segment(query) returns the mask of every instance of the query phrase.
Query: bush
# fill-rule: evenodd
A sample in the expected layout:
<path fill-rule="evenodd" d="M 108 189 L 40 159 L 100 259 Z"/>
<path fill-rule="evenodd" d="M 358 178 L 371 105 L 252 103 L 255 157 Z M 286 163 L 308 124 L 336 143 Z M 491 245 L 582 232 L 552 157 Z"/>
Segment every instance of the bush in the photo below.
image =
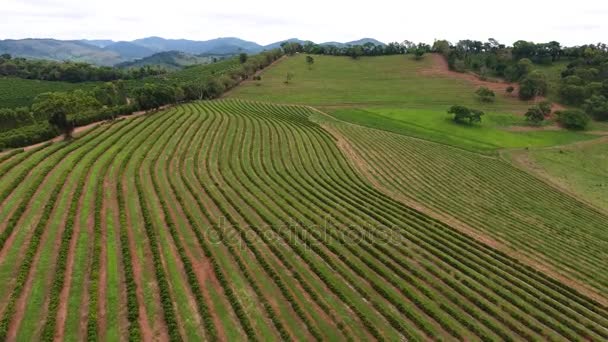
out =
<path fill-rule="evenodd" d="M 582 130 L 586 128 L 590 120 L 589 116 L 584 112 L 580 110 L 568 110 L 564 111 L 557 112 L 557 121 L 564 127 L 570 129 L 578 130 Z"/>
<path fill-rule="evenodd" d="M 525 114 L 526 120 L 534 124 L 538 124 L 544 120 L 545 116 L 542 111 L 538 106 L 533 106 L 535 107 L 530 107 L 526 113 Z"/>
<path fill-rule="evenodd" d="M 532 99 L 537 96 L 542 96 L 546 94 L 547 88 L 547 83 L 544 74 L 538 71 L 534 71 L 524 78 L 520 83 L 519 97 L 523 100 L 528 100 Z"/>
<path fill-rule="evenodd" d="M 551 102 L 547 101 L 541 101 L 537 106 L 544 116 L 550 115 L 552 110 L 552 106 Z"/>
<path fill-rule="evenodd" d="M 509 86 L 506 88 L 506 92 L 509 94 L 512 94 L 514 92 L 515 88 L 513 86 Z"/>
<path fill-rule="evenodd" d="M 454 121 L 461 123 L 465 123 L 472 124 L 476 122 L 481 122 L 481 118 L 484 114 L 483 112 L 475 109 L 471 109 L 464 106 L 458 105 L 453 105 L 447 112 L 454 115 Z"/>
<path fill-rule="evenodd" d="M 493 91 L 486 87 L 482 86 L 483 87 L 478 88 L 475 93 L 477 94 L 479 100 L 483 102 L 494 102 L 495 100 L 495 94 Z"/>

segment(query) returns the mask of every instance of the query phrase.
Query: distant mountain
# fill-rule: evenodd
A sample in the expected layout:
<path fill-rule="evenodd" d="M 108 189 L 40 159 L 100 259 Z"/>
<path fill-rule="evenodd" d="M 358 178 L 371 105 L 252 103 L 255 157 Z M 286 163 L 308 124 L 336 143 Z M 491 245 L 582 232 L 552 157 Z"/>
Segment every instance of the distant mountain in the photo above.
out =
<path fill-rule="evenodd" d="M 123 59 L 128 60 L 138 59 L 146 57 L 153 55 L 156 51 L 150 49 L 146 47 L 129 42 L 120 41 L 120 42 L 113 43 L 103 48 L 107 51 L 112 51 L 120 55 Z"/>
<path fill-rule="evenodd" d="M 161 52 L 174 52 L 179 51 L 193 56 L 188 57 L 180 56 L 173 56 L 178 60 L 182 61 L 197 59 L 193 57 L 205 57 L 234 55 L 243 52 L 251 54 L 280 47 L 283 42 L 296 42 L 304 45 L 307 41 L 296 38 L 287 39 L 263 46 L 253 42 L 233 37 L 218 38 L 204 41 L 199 41 L 183 39 L 167 39 L 159 37 L 150 37 L 129 41 L 115 42 L 111 40 L 76 40 L 68 41 L 49 39 L 0 40 L 0 53 L 8 53 L 14 56 L 36 59 L 45 59 L 59 61 L 67 60 L 85 62 L 100 65 L 113 65 L 145 58 Z M 351 45 L 362 45 L 369 42 L 378 45 L 386 45 L 373 38 L 364 38 L 359 40 L 344 43 L 336 42 L 328 42 L 320 45 L 333 45 L 339 47 Z M 173 65 L 164 59 L 175 53 L 157 56 L 142 63 L 157 63 L 156 59 L 161 59 L 160 65 Z"/>
<path fill-rule="evenodd" d="M 112 40 L 89 40 L 85 39 L 83 40 L 79 40 L 82 42 L 91 45 L 101 48 L 103 48 L 114 43 L 116 43 Z"/>
<path fill-rule="evenodd" d="M 4 40 L 0 41 L 0 53 L 8 53 L 14 56 L 36 59 L 43 59 L 59 61 L 67 60 L 84 62 L 102 65 L 113 65 L 124 60 L 117 52 L 109 51 L 81 41 L 65 41 L 50 39 L 23 39 L 21 40 Z"/>
<path fill-rule="evenodd" d="M 386 44 L 375 39 L 371 38 L 363 38 L 358 40 L 344 43 L 346 45 L 353 45 L 351 46 L 358 45 L 363 45 L 367 43 L 372 43 L 375 45 L 382 45 L 382 46 L 386 45 Z"/>
<path fill-rule="evenodd" d="M 254 53 L 263 50 L 259 44 L 232 37 L 226 38 L 220 38 L 204 41 L 197 41 L 181 39 L 166 39 L 158 37 L 147 37 L 149 38 L 138 39 L 131 42 L 157 52 L 166 51 L 180 51 L 195 54 L 223 54 L 245 52 Z"/>
<path fill-rule="evenodd" d="M 263 47 L 265 50 L 269 50 L 273 49 L 280 48 L 282 43 L 286 42 L 295 43 L 299 43 L 303 45 L 308 42 L 297 38 L 290 38 L 292 39 L 288 39 L 269 44 Z"/>
<path fill-rule="evenodd" d="M 332 46 L 339 47 L 343 47 L 347 45 L 344 43 L 337 42 L 333 41 L 329 42 L 325 42 L 318 45 Z"/>
<path fill-rule="evenodd" d="M 169 70 L 177 70 L 192 65 L 209 63 L 213 61 L 213 57 L 193 55 L 179 51 L 168 51 L 164 52 L 160 52 L 144 58 L 133 61 L 117 64 L 116 67 L 125 68 L 137 68 L 146 66 L 157 67 Z"/>

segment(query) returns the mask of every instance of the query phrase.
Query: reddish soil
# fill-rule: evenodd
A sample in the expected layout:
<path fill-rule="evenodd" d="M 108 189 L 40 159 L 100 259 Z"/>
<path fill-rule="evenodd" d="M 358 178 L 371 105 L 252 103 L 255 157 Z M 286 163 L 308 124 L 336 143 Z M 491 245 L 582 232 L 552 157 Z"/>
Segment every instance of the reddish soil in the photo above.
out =
<path fill-rule="evenodd" d="M 21 322 L 25 314 L 25 309 L 27 305 L 29 296 L 32 289 L 32 285 L 36 271 L 36 266 L 39 263 L 43 247 L 48 243 L 49 233 L 49 225 L 51 221 L 56 215 L 60 215 L 59 222 L 64 222 L 67 216 L 67 211 L 62 213 L 57 213 L 57 206 L 55 206 L 52 211 L 50 218 L 51 218 L 46 224 L 42 235 L 31 267 L 28 276 L 26 283 L 16 305 L 15 313 L 10 323 L 7 336 L 7 341 L 12 341 L 16 340 L 16 336 Z M 61 243 L 60 237 L 63 233 L 65 227 L 61 224 L 57 229 L 57 238 L 52 242 L 53 246 L 52 259 L 56 259 L 57 254 Z M 50 285 L 53 279 L 53 272 L 50 271 L 45 280 L 45 289 L 50 289 Z M 59 195 L 60 197 L 65 194 L 65 183 L 63 188 Z M 42 327 L 43 320 L 40 320 L 38 327 L 38 332 Z M 72 189 L 69 195 L 70 198 L 73 197 L 75 189 Z M 48 303 L 48 297 L 44 299 Z M 52 269 L 53 265 L 49 268 Z"/>
<path fill-rule="evenodd" d="M 112 214 L 113 218 L 115 233 L 115 239 L 114 244 L 119 252 L 122 250 L 121 245 L 119 227 L 120 223 L 119 210 L 115 190 L 117 185 L 110 180 L 116 175 L 108 173 L 104 182 L 104 190 L 106 193 L 110 193 L 110 200 L 104 201 L 104 205 L 108 211 Z M 124 269 L 124 266 L 120 257 L 117 259 L 119 274 L 119 298 L 120 312 L 116 313 L 111 313 L 119 315 L 119 332 L 121 336 L 126 336 L 127 332 L 127 328 L 129 324 L 127 316 L 127 309 L 126 290 L 124 272 L 120 271 Z M 106 222 L 103 227 L 107 227 Z"/>
<path fill-rule="evenodd" d="M 478 75 L 466 72 L 462 73 L 450 70 L 446 58 L 440 54 L 434 53 L 428 55 L 432 60 L 433 64 L 430 68 L 426 68 L 418 72 L 423 75 L 448 77 L 458 79 L 466 80 L 474 86 L 477 87 L 484 86 L 492 90 L 498 94 L 504 94 L 515 99 L 517 99 L 519 89 L 519 85 L 516 83 L 512 83 L 504 81 L 495 81 L 481 80 Z M 566 109 L 565 107 L 558 103 L 552 103 L 552 110 L 553 112 Z M 507 95 L 506 94 L 506 88 L 511 86 L 515 89 L 511 95 Z M 546 99 L 543 97 L 537 97 L 534 102 L 539 102 Z"/>
<path fill-rule="evenodd" d="M 80 229 L 81 227 L 78 218 L 79 218 L 84 200 L 83 194 L 79 200 L 74 227 L 72 239 L 71 239 L 67 258 L 64 282 L 64 286 L 60 294 L 59 305 L 57 316 L 57 319 L 55 335 L 55 341 L 64 341 L 64 336 L 65 324 L 67 317 L 67 308 L 71 284 L 77 242 L 80 234 Z"/>
<path fill-rule="evenodd" d="M 598 291 L 592 287 L 579 281 L 562 274 L 549 264 L 537 257 L 525 254 L 509 246 L 505 243 L 482 233 L 470 226 L 447 214 L 438 212 L 400 193 L 386 188 L 378 181 L 371 168 L 365 160 L 361 158 L 349 141 L 342 134 L 332 127 L 327 124 L 322 127 L 335 137 L 337 145 L 354 167 L 376 188 L 390 197 L 412 208 L 440 221 L 482 243 L 502 252 L 539 271 L 550 277 L 575 289 L 605 306 L 608 306 L 608 299 Z"/>
<path fill-rule="evenodd" d="M 144 272 L 137 256 L 137 248 L 134 237 L 133 228 L 131 225 L 131 214 L 129 210 L 126 210 L 128 227 L 122 227 L 122 229 L 127 229 L 129 238 L 129 249 L 131 250 L 132 264 L 134 275 L 134 280 L 136 284 L 136 292 L 139 309 L 139 323 L 143 342 L 144 341 L 153 341 L 155 334 L 150 325 L 145 304 L 145 300 L 143 292 L 143 286 Z M 126 199 L 128 197 L 128 190 L 124 182 L 122 191 Z M 162 329 L 165 333 L 161 335 L 161 340 L 168 340 L 168 334 L 166 333 L 166 329 Z M 146 250 L 146 258 L 151 258 L 150 252 Z M 124 178 L 121 174 L 120 176 Z"/>
<path fill-rule="evenodd" d="M 107 238 L 107 224 L 106 220 L 107 206 L 104 199 L 102 204 L 101 213 L 102 222 L 101 223 L 101 241 L 100 258 L 99 281 L 99 296 L 98 301 L 99 305 L 98 312 L 98 330 L 100 333 L 100 340 L 104 340 L 105 336 L 107 321 L 107 298 L 106 294 L 107 290 Z"/>

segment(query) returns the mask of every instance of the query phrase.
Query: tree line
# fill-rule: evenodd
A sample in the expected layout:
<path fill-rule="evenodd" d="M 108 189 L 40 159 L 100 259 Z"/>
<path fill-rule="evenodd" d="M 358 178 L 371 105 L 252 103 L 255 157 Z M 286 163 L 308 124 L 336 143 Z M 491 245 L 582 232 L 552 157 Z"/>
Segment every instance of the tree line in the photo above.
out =
<path fill-rule="evenodd" d="M 170 77 L 128 81 L 122 79 L 103 83 L 88 91 L 78 90 L 67 92 L 58 92 L 44 93 L 37 96 L 30 107 L 24 107 L 13 109 L 8 108 L 0 109 L 0 149 L 24 146 L 47 140 L 61 133 L 69 138 L 75 127 L 103 120 L 114 119 L 120 115 L 127 115 L 140 110 L 154 110 L 166 105 L 195 100 L 214 99 L 272 63 L 283 55 L 283 50 L 275 49 L 245 58 L 241 57 L 238 67 L 193 80 L 185 81 Z"/>
<path fill-rule="evenodd" d="M 87 63 L 75 62 L 59 62 L 44 60 L 35 60 L 13 57 L 9 54 L 0 55 L 0 76 L 13 77 L 49 81 L 62 81 L 74 83 L 82 82 L 105 81 L 140 79 L 149 76 L 159 75 L 167 72 L 164 69 L 147 66 L 139 68 L 127 69 L 123 69 L 112 67 L 95 66 Z"/>
<path fill-rule="evenodd" d="M 599 120 L 608 120 L 608 45 L 601 43 L 584 45 L 572 47 L 564 47 L 559 42 L 553 41 L 546 43 L 536 43 L 520 40 L 509 46 L 500 43 L 491 37 L 487 42 L 471 40 L 462 40 L 454 44 L 444 40 L 436 40 L 430 50 L 444 55 L 451 69 L 460 72 L 473 71 L 482 78 L 493 77 L 500 77 L 512 82 L 518 82 L 520 86 L 519 97 L 525 100 L 546 95 L 548 88 L 548 82 L 545 74 L 539 70 L 534 70 L 534 65 L 549 65 L 558 61 L 568 61 L 566 68 L 562 73 L 557 87 L 559 100 L 566 104 L 580 107 L 589 115 Z"/>
<path fill-rule="evenodd" d="M 361 45 L 350 45 L 338 46 L 330 44 L 316 44 L 310 41 L 303 44 L 296 42 L 285 42 L 280 45 L 286 54 L 291 55 L 298 53 L 304 53 L 321 55 L 348 56 L 356 59 L 363 56 L 371 56 L 394 55 L 410 53 L 420 57 L 431 50 L 431 46 L 424 43 L 414 43 L 407 40 L 401 43 L 393 42 L 385 45 L 381 44 L 375 44 L 372 42 L 367 42 Z"/>

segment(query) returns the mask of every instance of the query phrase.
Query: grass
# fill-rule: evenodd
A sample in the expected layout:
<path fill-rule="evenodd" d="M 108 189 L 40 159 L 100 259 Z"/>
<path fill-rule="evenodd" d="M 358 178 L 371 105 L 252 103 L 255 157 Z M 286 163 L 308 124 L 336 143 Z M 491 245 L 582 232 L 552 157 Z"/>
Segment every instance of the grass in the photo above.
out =
<path fill-rule="evenodd" d="M 144 332 L 157 338 L 188 339 L 213 338 L 214 334 L 239 339 L 332 340 L 363 339 L 454 340 L 607 339 L 608 311 L 600 304 L 444 224 L 391 199 L 370 185 L 344 156 L 331 135 L 310 118 L 318 114 L 305 107 L 232 100 L 218 100 L 183 105 L 148 116 L 118 122 L 64 145 L 56 154 L 37 167 L 42 150 L 24 157 L 16 168 L 0 178 L 35 168 L 44 170 L 46 164 L 56 166 L 63 180 L 44 179 L 38 193 L 25 201 L 58 211 L 66 206 L 68 198 L 55 202 L 48 200 L 51 189 L 66 191 L 81 183 L 84 200 L 78 212 L 66 212 L 80 224 L 74 264 L 68 302 L 68 321 L 64 331 L 66 340 L 82 340 L 81 325 L 101 329 L 84 314 L 92 300 L 82 295 L 91 293 L 90 283 L 99 280 L 90 265 L 98 238 L 86 228 L 91 216 L 98 225 L 100 208 L 119 205 L 120 219 L 102 220 L 102 227 L 111 226 L 117 233 L 107 234 L 108 268 L 124 273 L 128 264 L 137 261 L 141 272 L 135 272 L 136 283 L 107 287 L 106 305 L 97 305 L 107 322 L 127 322 L 127 310 L 114 310 L 130 285 L 143 293 L 125 305 L 143 308 L 152 330 Z M 29 322 L 44 323 L 48 290 L 41 286 L 35 296 L 41 307 L 28 306 L 19 315 L 1 312 L 17 329 L 17 338 L 39 339 L 39 333 Z M 111 237 L 126 232 L 130 259 L 124 259 Z M 42 263 L 25 270 L 36 284 L 44 282 Z M 51 240 L 38 247 L 25 239 L 22 246 L 30 250 L 51 251 Z M 118 335 L 125 327 L 98 332 L 101 339 Z M 35 185 L 35 177 L 24 179 L 19 189 Z M 54 253 L 43 252 L 48 265 L 54 265 Z M 24 257 L 15 252 L 12 263 L 21 264 Z M 14 289 L 8 288 L 0 298 L 4 302 Z M 82 156 L 84 163 L 73 167 L 72 161 Z M 32 299 L 32 291 L 24 290 L 25 301 Z M 18 245 L 7 244 L 8 252 L 20 249 Z M 114 190 L 99 194 L 100 185 Z M 192 276 L 192 269 L 202 272 L 202 277 Z M 28 321 L 11 320 L 22 314 Z M 0 273 L 4 284 L 11 276 Z M 20 196 L 17 189 L 7 200 Z M 6 259 L 0 259 L 0 268 L 6 267 Z M 88 174 L 88 183 L 77 182 Z M 37 225 L 37 216 L 27 218 Z M 107 279 L 113 284 L 124 279 Z"/>
<path fill-rule="evenodd" d="M 608 208 L 608 144 L 602 143 L 568 147 L 548 149 L 536 149 L 528 151 L 528 156 L 541 171 L 543 175 L 548 176 L 559 184 L 601 208 Z"/>
<path fill-rule="evenodd" d="M 596 138 L 595 136 L 578 132 L 540 130 L 536 131 L 518 132 L 508 131 L 509 127 L 523 125 L 524 121 L 521 116 L 509 114 L 495 114 L 491 113 L 483 117 L 483 123 L 471 125 L 455 123 L 447 113 L 426 109 L 388 108 L 376 108 L 358 109 L 350 108 L 348 109 L 337 109 L 330 112 L 337 119 L 365 126 L 443 143 L 473 151 L 490 154 L 501 148 L 530 147 L 560 145 L 578 141 Z"/>
<path fill-rule="evenodd" d="M 265 71 L 260 82 L 248 82 L 231 92 L 230 97 L 282 103 L 294 103 L 314 106 L 341 120 L 398 133 L 422 138 L 478 152 L 493 154 L 498 148 L 548 146 L 595 138 L 584 133 L 559 131 L 535 131 L 521 132 L 509 131 L 509 127 L 526 125 L 523 114 L 532 103 L 520 101 L 503 93 L 497 94 L 495 103 L 480 103 L 474 93 L 477 87 L 467 81 L 448 76 L 429 74 L 426 70 L 433 66 L 430 56 L 419 62 L 404 56 L 367 57 L 356 60 L 347 57 L 315 56 L 315 65 L 309 70 L 303 54 L 292 57 Z M 483 118 L 482 124 L 469 127 L 455 123 L 448 118 L 447 109 L 454 103 L 484 110 L 487 115 Z M 287 72 L 295 75 L 289 84 L 284 83 Z"/>

